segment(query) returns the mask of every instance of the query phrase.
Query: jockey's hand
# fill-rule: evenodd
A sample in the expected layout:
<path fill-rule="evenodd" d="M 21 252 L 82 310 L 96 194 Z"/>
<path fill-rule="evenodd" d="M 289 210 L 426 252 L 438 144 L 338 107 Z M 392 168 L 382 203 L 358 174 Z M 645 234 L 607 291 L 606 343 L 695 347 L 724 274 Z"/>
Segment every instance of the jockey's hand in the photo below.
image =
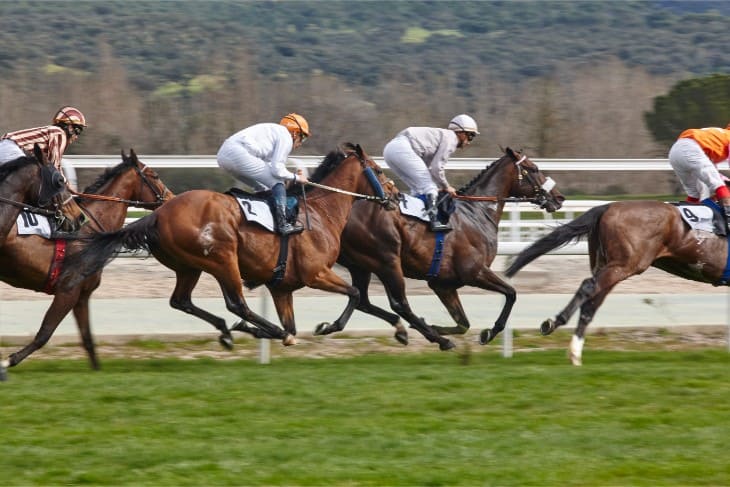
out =
<path fill-rule="evenodd" d="M 298 170 L 295 177 L 295 181 L 298 183 L 303 184 L 309 182 L 308 178 L 305 176 L 302 170 Z"/>
<path fill-rule="evenodd" d="M 446 192 L 453 197 L 457 195 L 457 192 L 455 188 L 451 186 L 449 186 L 446 188 Z"/>

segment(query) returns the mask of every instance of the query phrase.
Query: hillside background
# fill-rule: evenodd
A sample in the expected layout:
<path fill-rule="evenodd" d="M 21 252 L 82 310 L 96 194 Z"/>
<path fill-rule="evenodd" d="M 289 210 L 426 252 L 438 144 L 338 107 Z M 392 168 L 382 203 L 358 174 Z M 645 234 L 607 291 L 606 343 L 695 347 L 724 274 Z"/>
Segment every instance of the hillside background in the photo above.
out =
<path fill-rule="evenodd" d="M 371 155 L 380 155 L 384 144 L 398 131 L 410 125 L 444 126 L 453 115 L 466 111 L 475 117 L 483 135 L 458 156 L 495 158 L 503 146 L 526 149 L 532 157 L 570 158 L 615 157 L 665 157 L 669 147 L 654 141 L 643 120 L 657 96 L 665 95 L 677 81 L 730 71 L 727 36 L 730 19 L 730 2 L 619 1 L 581 1 L 315 1 L 208 1 L 0 2 L 0 108 L 0 133 L 48 123 L 55 109 L 64 104 L 77 105 L 87 116 L 90 125 L 80 142 L 69 149 L 72 154 L 110 154 L 132 146 L 141 154 L 214 154 L 224 138 L 243 127 L 261 121 L 275 121 L 292 110 L 307 116 L 314 135 L 297 153 L 322 155 L 342 141 L 359 142 Z M 221 175 L 208 171 L 173 189 L 221 185 Z M 601 193 L 600 184 L 589 191 Z"/>

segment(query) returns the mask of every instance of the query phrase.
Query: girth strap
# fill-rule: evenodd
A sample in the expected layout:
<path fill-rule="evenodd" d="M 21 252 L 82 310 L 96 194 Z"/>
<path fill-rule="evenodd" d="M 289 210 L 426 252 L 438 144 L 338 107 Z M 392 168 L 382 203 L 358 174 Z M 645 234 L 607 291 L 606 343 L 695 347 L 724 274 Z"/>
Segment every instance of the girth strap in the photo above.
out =
<path fill-rule="evenodd" d="M 274 269 L 274 274 L 272 278 L 269 282 L 269 285 L 273 287 L 277 286 L 283 279 L 286 271 L 286 265 L 288 254 L 288 247 L 289 235 L 282 235 L 280 241 L 280 245 L 279 254 L 276 267 Z"/>
<path fill-rule="evenodd" d="M 445 236 L 445 232 L 435 232 L 435 244 L 434 253 L 432 259 L 431 264 L 427 273 L 427 278 L 434 278 L 438 276 L 439 271 L 442 258 L 443 251 L 443 247 Z"/>
<path fill-rule="evenodd" d="M 65 258 L 66 248 L 66 239 L 56 239 L 53 258 L 50 267 L 49 271 L 43 291 L 48 294 L 52 294 L 62 269 L 63 262 Z"/>

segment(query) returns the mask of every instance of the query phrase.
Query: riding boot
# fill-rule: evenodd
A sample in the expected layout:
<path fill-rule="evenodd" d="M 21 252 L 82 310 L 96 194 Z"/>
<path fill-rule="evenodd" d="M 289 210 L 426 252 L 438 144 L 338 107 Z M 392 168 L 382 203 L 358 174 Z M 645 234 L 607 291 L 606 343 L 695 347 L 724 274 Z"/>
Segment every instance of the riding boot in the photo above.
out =
<path fill-rule="evenodd" d="M 303 232 L 303 226 L 297 222 L 293 225 L 287 221 L 286 214 L 286 192 L 283 184 L 279 183 L 272 187 L 272 192 L 275 202 L 275 208 L 274 217 L 276 226 L 276 230 L 281 236 Z"/>
<path fill-rule="evenodd" d="M 433 232 L 447 232 L 452 230 L 451 226 L 443 223 L 438 220 L 438 211 L 436 203 L 436 195 L 428 194 L 426 198 L 426 204 L 425 202 L 426 209 L 430 222 L 430 230 Z"/>

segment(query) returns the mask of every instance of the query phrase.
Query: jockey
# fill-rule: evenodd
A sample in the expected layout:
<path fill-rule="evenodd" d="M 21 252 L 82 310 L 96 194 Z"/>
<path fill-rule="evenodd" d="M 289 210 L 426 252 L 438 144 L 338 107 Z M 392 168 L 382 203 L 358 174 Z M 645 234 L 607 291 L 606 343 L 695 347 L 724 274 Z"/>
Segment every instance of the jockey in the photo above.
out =
<path fill-rule="evenodd" d="M 457 192 L 448 182 L 445 175 L 445 166 L 450 156 L 456 149 L 467 147 L 479 132 L 475 120 L 467 114 L 461 114 L 453 118 L 449 123 L 447 129 L 424 127 L 409 127 L 400 132 L 385 147 L 383 151 L 384 160 L 388 166 L 410 189 L 413 195 L 426 195 L 425 204 L 430 222 L 430 229 L 434 232 L 451 230 L 451 227 L 438 221 L 436 202 L 439 188 L 454 196 Z"/>
<path fill-rule="evenodd" d="M 218 165 L 240 181 L 250 186 L 257 192 L 270 189 L 275 201 L 275 220 L 277 232 L 283 235 L 301 232 L 304 228 L 299 224 L 292 225 L 286 219 L 286 191 L 284 185 L 285 181 L 295 181 L 303 184 L 309 181 L 303 174 L 290 172 L 284 165 L 291 151 L 299 147 L 310 135 L 308 123 L 301 115 L 290 113 L 281 119 L 279 123 L 259 123 L 244 129 L 228 137 L 221 146 L 217 154 Z"/>
<path fill-rule="evenodd" d="M 33 152 L 34 144 L 38 144 L 49 160 L 60 171 L 65 174 L 68 170 L 76 174 L 67 164 L 65 168 L 62 159 L 67 146 L 76 141 L 86 126 L 86 120 L 81 111 L 71 106 L 65 106 L 57 111 L 52 121 L 52 125 L 21 130 L 4 134 L 0 139 L 0 164 L 8 162 Z"/>
<path fill-rule="evenodd" d="M 687 194 L 687 202 L 699 202 L 704 189 L 717 197 L 717 202 L 723 206 L 727 227 L 730 234 L 730 191 L 725 183 L 726 179 L 719 171 L 716 165 L 728 160 L 730 141 L 730 123 L 725 128 L 713 127 L 697 129 L 688 129 L 682 132 L 669 151 L 669 161 Z"/>

